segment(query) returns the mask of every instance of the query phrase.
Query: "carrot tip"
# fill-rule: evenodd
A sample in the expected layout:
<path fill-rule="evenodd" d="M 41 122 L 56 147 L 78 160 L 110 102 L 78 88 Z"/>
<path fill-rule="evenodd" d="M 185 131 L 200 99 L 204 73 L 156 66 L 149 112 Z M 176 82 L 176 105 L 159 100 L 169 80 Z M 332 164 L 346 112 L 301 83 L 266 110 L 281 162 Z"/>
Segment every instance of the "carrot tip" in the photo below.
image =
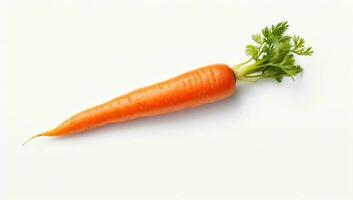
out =
<path fill-rule="evenodd" d="M 31 137 L 22 144 L 23 147 L 26 143 L 27 143 L 35 138 L 42 136 L 44 136 L 42 134 L 38 134 L 36 135 L 35 135 Z"/>

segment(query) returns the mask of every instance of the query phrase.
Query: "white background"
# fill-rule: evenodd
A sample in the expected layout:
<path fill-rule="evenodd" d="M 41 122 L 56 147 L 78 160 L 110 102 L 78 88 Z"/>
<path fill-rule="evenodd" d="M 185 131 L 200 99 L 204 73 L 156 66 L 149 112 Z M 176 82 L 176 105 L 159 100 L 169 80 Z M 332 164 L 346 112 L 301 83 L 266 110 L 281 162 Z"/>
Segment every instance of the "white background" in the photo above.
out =
<path fill-rule="evenodd" d="M 234 1 L 228 0 L 206 1 L 161 1 L 41 0 L 14 0 L 10 2 L 0 1 L 1 87 L 2 122 L 1 141 L 1 199 L 174 199 L 269 199 L 273 200 L 298 199 L 324 199 L 347 200 L 353 198 L 353 102 L 353 65 L 353 1 L 346 0 L 324 1 Z M 306 71 L 294 81 L 287 80 L 280 84 L 273 81 L 262 81 L 255 84 L 239 84 L 237 93 L 228 100 L 200 108 L 159 117 L 110 126 L 85 134 L 64 138 L 39 138 L 22 147 L 22 143 L 32 135 L 52 128 L 75 112 L 105 101 L 136 88 L 169 78 L 186 71 L 208 64 L 221 62 L 233 65 L 245 60 L 244 46 L 250 42 L 251 34 L 258 32 L 262 27 L 276 23 L 288 19 L 290 26 L 289 33 L 301 34 L 315 50 L 315 56 L 297 59 Z"/>

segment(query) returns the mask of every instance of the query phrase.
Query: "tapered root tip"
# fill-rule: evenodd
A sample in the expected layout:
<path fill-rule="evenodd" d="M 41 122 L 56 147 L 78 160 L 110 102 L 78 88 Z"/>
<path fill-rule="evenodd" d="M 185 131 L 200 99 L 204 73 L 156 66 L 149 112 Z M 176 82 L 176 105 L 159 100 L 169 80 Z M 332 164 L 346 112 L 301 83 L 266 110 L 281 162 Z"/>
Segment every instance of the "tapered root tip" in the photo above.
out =
<path fill-rule="evenodd" d="M 22 145 L 23 146 L 27 143 L 35 138 L 42 136 L 44 136 L 42 134 L 38 134 L 33 136 L 32 137 L 25 141 Z"/>

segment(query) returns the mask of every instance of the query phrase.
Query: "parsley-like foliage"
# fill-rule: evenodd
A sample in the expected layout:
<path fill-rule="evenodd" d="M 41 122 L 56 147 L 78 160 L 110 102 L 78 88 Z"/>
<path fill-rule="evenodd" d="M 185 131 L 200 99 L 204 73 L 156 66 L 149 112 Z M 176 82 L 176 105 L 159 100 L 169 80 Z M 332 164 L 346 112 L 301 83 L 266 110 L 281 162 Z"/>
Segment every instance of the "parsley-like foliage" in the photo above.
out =
<path fill-rule="evenodd" d="M 249 60 L 233 67 L 235 73 L 238 80 L 255 80 L 267 78 L 272 78 L 280 82 L 281 82 L 284 76 L 293 77 L 302 71 L 301 66 L 295 63 L 294 54 L 299 55 L 308 56 L 312 55 L 313 51 L 311 47 L 306 47 L 304 39 L 299 36 L 292 36 L 284 35 L 289 26 L 287 22 L 280 22 L 279 24 L 263 28 L 260 34 L 256 34 L 252 36 L 252 40 L 256 43 L 247 45 L 245 51 L 247 55 L 251 57 Z"/>

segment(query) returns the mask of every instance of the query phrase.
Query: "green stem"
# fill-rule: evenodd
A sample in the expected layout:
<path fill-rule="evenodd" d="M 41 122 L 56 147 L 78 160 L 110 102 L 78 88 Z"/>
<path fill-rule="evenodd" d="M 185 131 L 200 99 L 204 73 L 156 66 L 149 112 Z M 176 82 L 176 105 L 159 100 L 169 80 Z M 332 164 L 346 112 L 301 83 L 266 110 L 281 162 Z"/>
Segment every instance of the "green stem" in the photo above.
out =
<path fill-rule="evenodd" d="M 256 62 L 252 64 L 248 65 L 244 65 L 250 61 L 248 61 L 243 63 L 242 63 L 238 65 L 235 65 L 232 69 L 235 75 L 238 80 L 247 80 L 248 78 L 247 76 L 257 69 L 271 65 L 269 64 L 261 64 L 264 62 Z M 256 73 L 255 71 L 254 73 Z"/>
<path fill-rule="evenodd" d="M 235 65 L 231 67 L 233 70 L 233 71 L 246 64 L 250 62 L 253 58 L 250 58 L 250 59 L 242 63 Z"/>

